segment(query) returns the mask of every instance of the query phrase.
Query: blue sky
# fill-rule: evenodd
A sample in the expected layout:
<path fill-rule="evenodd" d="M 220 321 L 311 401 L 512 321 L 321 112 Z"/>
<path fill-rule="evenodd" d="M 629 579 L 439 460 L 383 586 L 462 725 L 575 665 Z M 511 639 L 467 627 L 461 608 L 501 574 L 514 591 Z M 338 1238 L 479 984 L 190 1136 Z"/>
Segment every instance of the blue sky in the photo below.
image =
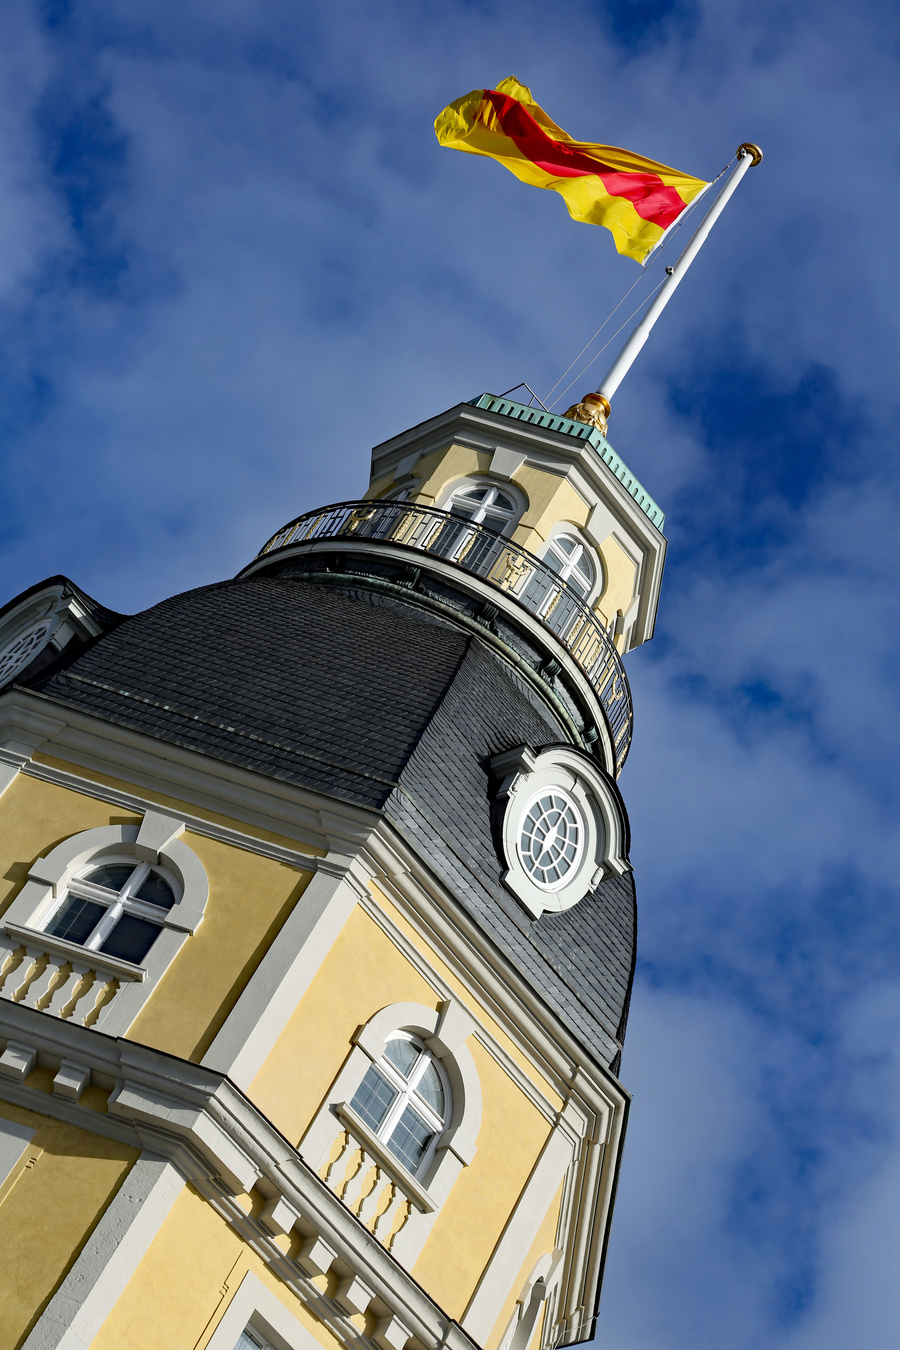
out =
<path fill-rule="evenodd" d="M 889 4 L 608 1 L 604 3 L 335 3 L 7 0 L 0 13 L 0 550 L 4 599 L 44 576 L 63 571 L 104 603 L 126 611 L 235 572 L 279 525 L 302 510 L 363 491 L 371 445 L 465 398 L 527 380 L 540 394 L 551 386 L 636 275 L 603 231 L 572 223 L 556 195 L 528 190 L 492 163 L 438 149 L 432 118 L 452 98 L 515 73 L 570 135 L 625 145 L 701 176 L 714 176 L 746 138 L 765 149 L 616 398 L 610 440 L 666 511 L 670 551 L 656 639 L 628 659 L 636 705 L 636 742 L 621 782 L 632 817 L 640 910 L 640 962 L 622 1078 L 635 1094 L 597 1341 L 604 1350 L 892 1350 L 900 1341 L 900 913 L 898 909 L 897 324 L 899 11 Z"/>

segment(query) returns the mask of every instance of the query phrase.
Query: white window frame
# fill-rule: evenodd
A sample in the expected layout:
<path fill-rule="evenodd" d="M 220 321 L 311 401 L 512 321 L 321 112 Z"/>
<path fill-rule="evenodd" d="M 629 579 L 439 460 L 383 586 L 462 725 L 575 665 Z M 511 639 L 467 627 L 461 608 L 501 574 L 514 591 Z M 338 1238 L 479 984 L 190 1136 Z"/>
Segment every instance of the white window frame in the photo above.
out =
<path fill-rule="evenodd" d="M 594 548 L 574 528 L 562 528 L 555 531 L 544 544 L 540 559 L 546 563 L 548 554 L 553 552 L 558 560 L 562 561 L 562 569 L 555 573 L 562 581 L 569 583 L 571 577 L 577 573 L 577 562 L 582 556 L 587 560 L 591 573 L 591 584 L 583 595 L 576 587 L 572 587 L 581 597 L 586 604 L 592 604 L 593 598 L 602 593 L 604 576 L 602 561 Z M 557 546 L 560 539 L 565 539 L 575 544 L 578 551 L 571 559 Z"/>
<path fill-rule="evenodd" d="M 442 509 L 451 513 L 455 503 L 474 490 L 485 490 L 486 496 L 479 504 L 471 503 L 475 508 L 473 514 L 465 523 L 481 526 L 499 494 L 507 497 L 514 506 L 502 530 L 496 533 L 498 538 L 508 537 L 517 524 L 522 514 L 522 504 L 518 494 L 506 483 L 499 484 L 491 480 L 471 478 L 456 484 L 450 493 Z M 503 508 L 494 508 L 499 513 Z"/>
<path fill-rule="evenodd" d="M 139 825 L 118 825 L 95 828 L 72 835 L 30 866 L 27 883 L 0 918 L 0 957 L 24 946 L 27 952 L 46 953 L 59 963 L 80 963 L 104 977 L 119 980 L 118 990 L 93 1023 L 94 1029 L 113 1036 L 124 1036 L 189 936 L 195 932 L 203 920 L 209 894 L 208 877 L 197 855 L 180 838 L 186 822 L 168 814 L 148 809 Z M 79 879 L 81 873 L 94 865 L 124 858 L 172 874 L 180 898 L 167 912 L 156 907 L 161 929 L 141 964 L 132 963 L 43 932 L 48 922 L 59 907 L 72 884 L 78 890 L 91 884 Z M 11 981 L 7 975 L 0 996 L 10 998 Z M 17 973 L 24 975 L 24 963 Z"/>
<path fill-rule="evenodd" d="M 104 906 L 105 911 L 84 943 L 78 944 L 86 951 L 100 951 L 102 945 L 124 915 L 129 915 L 147 921 L 162 929 L 165 915 L 169 911 L 140 899 L 137 893 L 151 872 L 161 876 L 171 888 L 176 905 L 181 899 L 181 887 L 173 871 L 160 865 L 152 866 L 148 863 L 123 853 L 92 860 L 69 880 L 56 905 L 45 918 L 43 928 L 45 934 L 70 895 Z M 102 865 L 116 865 L 129 866 L 132 870 L 127 882 L 118 892 L 92 881 L 84 874 Z"/>
<path fill-rule="evenodd" d="M 626 851 L 628 834 L 623 805 L 615 785 L 589 756 L 571 747 L 552 747 L 540 753 L 525 745 L 492 757 L 491 770 L 500 780 L 497 796 L 497 809 L 501 812 L 500 833 L 506 869 L 501 880 L 532 917 L 537 918 L 545 911 L 561 912 L 575 905 L 606 876 L 621 875 L 631 870 Z M 523 821 L 534 798 L 547 789 L 559 792 L 573 800 L 585 824 L 585 836 L 578 862 L 555 889 L 540 888 L 522 864 L 519 843 Z"/>
<path fill-rule="evenodd" d="M 420 1052 L 420 1057 L 409 1079 L 404 1079 L 385 1051 L 372 1065 L 396 1092 L 397 1096 L 378 1129 L 372 1132 L 387 1147 L 406 1108 L 410 1108 L 432 1132 L 432 1138 L 412 1174 L 417 1177 L 427 1173 L 452 1114 L 453 1095 L 448 1075 L 440 1061 L 424 1044 L 420 1038 L 405 1030 L 397 1030 L 389 1036 L 386 1043 L 395 1040 L 407 1040 Z M 439 1116 L 416 1092 L 416 1087 L 429 1065 L 433 1065 L 440 1079 L 444 1097 L 444 1113 Z M 398 1165 L 403 1166 L 402 1160 L 397 1159 Z"/>
<path fill-rule="evenodd" d="M 248 1271 L 245 1275 L 227 1306 L 207 1345 L 207 1350 L 235 1350 L 241 1335 L 246 1331 L 263 1341 L 266 1350 L 322 1350 L 321 1344 L 315 1337 L 254 1272 Z"/>
<path fill-rule="evenodd" d="M 521 864 L 531 883 L 543 891 L 552 893 L 561 890 L 577 875 L 584 855 L 587 830 L 587 822 L 579 803 L 571 793 L 556 782 L 535 788 L 531 795 L 523 804 L 519 813 L 516 849 Z M 574 845 L 574 855 L 564 870 L 560 870 L 559 877 L 551 881 L 539 881 L 521 845 L 526 822 L 536 806 L 548 797 L 553 797 L 554 803 L 560 800 L 573 816 L 577 830 L 577 839 Z"/>

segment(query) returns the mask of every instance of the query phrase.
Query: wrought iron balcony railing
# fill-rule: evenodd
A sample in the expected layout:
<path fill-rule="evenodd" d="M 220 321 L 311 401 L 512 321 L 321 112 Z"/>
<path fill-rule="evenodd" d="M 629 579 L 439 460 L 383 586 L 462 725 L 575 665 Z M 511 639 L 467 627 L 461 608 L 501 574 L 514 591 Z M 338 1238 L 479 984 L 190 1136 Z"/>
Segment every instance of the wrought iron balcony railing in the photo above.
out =
<path fill-rule="evenodd" d="M 621 658 L 600 618 L 579 595 L 545 563 L 516 544 L 479 525 L 455 517 L 440 509 L 404 502 L 373 502 L 364 500 L 340 503 L 303 515 L 280 529 L 257 554 L 258 559 L 287 547 L 333 539 L 379 541 L 434 556 L 464 569 L 511 597 L 550 632 L 566 648 L 589 681 L 602 706 L 612 738 L 617 773 L 627 755 L 632 733 L 632 707 L 630 691 Z"/>

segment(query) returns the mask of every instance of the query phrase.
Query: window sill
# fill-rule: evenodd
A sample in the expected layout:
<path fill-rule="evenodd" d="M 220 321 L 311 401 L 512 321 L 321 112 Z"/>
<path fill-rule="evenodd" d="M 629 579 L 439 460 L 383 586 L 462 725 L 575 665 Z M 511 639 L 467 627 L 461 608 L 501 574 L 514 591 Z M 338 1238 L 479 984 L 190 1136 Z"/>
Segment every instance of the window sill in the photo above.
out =
<path fill-rule="evenodd" d="M 359 1143 L 382 1164 L 416 1208 L 425 1213 L 433 1213 L 438 1207 L 437 1202 L 432 1199 L 428 1192 L 386 1147 L 348 1103 L 341 1102 L 334 1105 L 334 1111 Z"/>
<path fill-rule="evenodd" d="M 27 946 L 40 947 L 67 960 L 80 963 L 98 973 L 104 973 L 126 981 L 141 983 L 147 979 L 147 969 L 134 964 L 39 931 L 6 921 L 3 926 L 9 934 Z"/>

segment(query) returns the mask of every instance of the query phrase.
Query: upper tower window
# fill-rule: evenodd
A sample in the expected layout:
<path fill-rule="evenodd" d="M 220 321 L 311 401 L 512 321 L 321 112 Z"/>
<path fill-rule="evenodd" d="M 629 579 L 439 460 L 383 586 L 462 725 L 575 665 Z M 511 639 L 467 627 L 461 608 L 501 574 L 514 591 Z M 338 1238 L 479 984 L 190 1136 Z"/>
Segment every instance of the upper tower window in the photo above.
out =
<path fill-rule="evenodd" d="M 180 888 L 173 874 L 163 867 L 152 867 L 146 862 L 136 863 L 134 857 L 105 859 L 100 866 L 95 864 L 70 880 L 61 900 L 42 930 L 48 934 L 135 964 L 141 964 L 161 930 L 165 915 L 180 899 Z"/>
<path fill-rule="evenodd" d="M 369 1066 L 350 1104 L 353 1109 L 409 1172 L 415 1173 L 432 1154 L 449 1114 L 449 1086 L 439 1062 L 415 1037 L 399 1031 L 387 1041 L 384 1053 L 376 1063 Z"/>
<path fill-rule="evenodd" d="M 587 546 L 571 535 L 561 534 L 549 541 L 542 560 L 564 581 L 581 596 L 586 598 L 594 588 L 596 571 Z"/>
<path fill-rule="evenodd" d="M 449 505 L 450 514 L 456 518 L 477 524 L 497 534 L 505 534 L 521 513 L 519 507 L 510 494 L 493 485 L 475 486 L 460 487 L 453 495 Z"/>

